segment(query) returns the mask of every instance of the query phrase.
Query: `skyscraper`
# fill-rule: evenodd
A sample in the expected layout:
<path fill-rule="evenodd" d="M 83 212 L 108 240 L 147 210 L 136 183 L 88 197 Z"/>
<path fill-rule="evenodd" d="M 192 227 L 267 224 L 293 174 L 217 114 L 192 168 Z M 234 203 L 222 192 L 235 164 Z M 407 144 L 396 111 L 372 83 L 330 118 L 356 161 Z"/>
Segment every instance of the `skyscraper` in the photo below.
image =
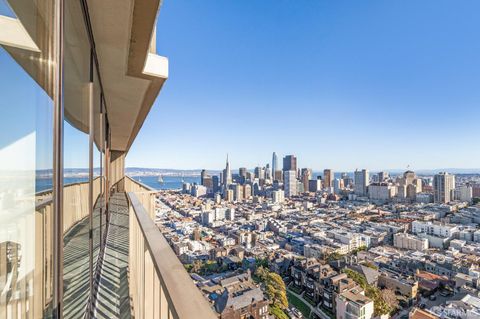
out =
<path fill-rule="evenodd" d="M 450 202 L 453 198 L 452 193 L 455 188 L 455 175 L 450 174 L 446 172 L 442 172 L 435 175 L 433 180 L 434 196 L 434 202 L 439 203 L 446 203 Z"/>
<path fill-rule="evenodd" d="M 220 187 L 220 177 L 218 175 L 214 175 L 213 177 L 212 175 L 212 183 L 213 193 L 215 193 L 219 192 L 221 188 Z"/>
<path fill-rule="evenodd" d="M 334 174 L 332 170 L 330 169 L 325 169 L 324 172 L 324 187 L 329 188 L 327 187 L 332 187 L 333 185 Z"/>
<path fill-rule="evenodd" d="M 212 178 L 207 172 L 205 169 L 202 169 L 201 174 L 201 178 L 200 185 L 204 186 L 207 188 L 207 192 L 209 193 L 213 193 L 214 191 L 214 186 Z"/>
<path fill-rule="evenodd" d="M 245 167 L 241 167 L 240 169 L 239 167 L 239 171 L 240 183 L 243 184 L 246 182 L 247 178 L 247 169 Z"/>
<path fill-rule="evenodd" d="M 362 171 L 355 170 L 354 181 L 354 189 L 355 193 L 359 196 L 367 196 L 367 191 L 369 183 L 369 174 L 368 170 L 364 169 L 360 170 Z"/>
<path fill-rule="evenodd" d="M 336 194 L 340 194 L 340 193 L 344 186 L 343 183 L 343 179 L 337 179 L 339 178 L 335 179 L 334 179 L 332 183 L 333 185 L 335 195 Z"/>
<path fill-rule="evenodd" d="M 286 170 L 288 171 L 284 171 L 284 180 L 285 196 L 290 197 L 296 195 L 297 195 L 297 187 L 296 170 Z"/>
<path fill-rule="evenodd" d="M 265 169 L 265 179 L 270 180 L 272 179 L 272 173 L 270 168 L 270 164 L 267 163 Z"/>
<path fill-rule="evenodd" d="M 297 158 L 293 155 L 288 155 L 283 158 L 283 171 L 294 171 L 296 175 L 297 169 Z"/>
<path fill-rule="evenodd" d="M 312 169 L 307 168 L 303 168 L 301 171 L 301 177 L 303 185 L 304 191 L 305 192 L 309 192 L 309 181 L 312 177 L 313 176 Z"/>
<path fill-rule="evenodd" d="M 232 183 L 232 175 L 231 173 L 229 161 L 228 155 L 227 153 L 226 163 L 226 167 L 223 172 L 223 182 L 224 186 L 226 186 Z"/>
<path fill-rule="evenodd" d="M 378 182 L 380 182 L 380 183 L 385 181 L 389 176 L 388 172 L 382 171 L 378 173 Z"/>
<path fill-rule="evenodd" d="M 272 176 L 274 176 L 276 171 L 277 169 L 278 171 L 278 158 L 276 153 L 274 152 L 273 151 L 272 160 Z"/>
<path fill-rule="evenodd" d="M 200 178 L 201 178 L 200 184 L 203 185 L 204 185 L 204 180 L 207 175 L 207 173 L 205 169 L 203 169 L 201 170 L 201 174 Z"/>
<path fill-rule="evenodd" d="M 263 167 L 257 166 L 254 170 L 255 178 L 262 179 L 260 180 L 265 179 L 265 169 Z"/>

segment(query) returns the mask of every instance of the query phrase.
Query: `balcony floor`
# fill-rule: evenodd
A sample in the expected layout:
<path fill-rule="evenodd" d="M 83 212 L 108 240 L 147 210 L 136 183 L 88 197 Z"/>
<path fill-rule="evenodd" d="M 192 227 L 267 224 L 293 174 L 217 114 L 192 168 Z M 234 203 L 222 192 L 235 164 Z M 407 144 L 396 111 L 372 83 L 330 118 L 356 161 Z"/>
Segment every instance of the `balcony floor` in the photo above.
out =
<path fill-rule="evenodd" d="M 64 305 L 63 314 L 65 319 L 82 319 L 84 315 L 89 296 L 89 233 L 89 222 L 88 218 L 84 218 L 69 231 L 64 238 Z"/>
<path fill-rule="evenodd" d="M 65 234 L 64 239 L 64 303 L 63 316 L 67 319 L 83 319 L 89 297 L 89 218 L 84 218 L 76 224 Z M 101 234 L 100 225 L 100 209 L 103 204 L 100 200 L 97 205 L 94 211 L 94 221 L 93 240 L 94 248 L 93 257 L 96 262 L 99 252 L 99 243 Z"/>
<path fill-rule="evenodd" d="M 94 313 L 95 318 L 131 318 L 131 310 L 129 293 L 128 274 L 127 270 L 128 266 L 129 242 L 129 224 L 128 205 L 126 197 L 124 193 L 115 193 L 110 200 L 110 220 L 103 261 L 98 284 L 98 291 Z"/>

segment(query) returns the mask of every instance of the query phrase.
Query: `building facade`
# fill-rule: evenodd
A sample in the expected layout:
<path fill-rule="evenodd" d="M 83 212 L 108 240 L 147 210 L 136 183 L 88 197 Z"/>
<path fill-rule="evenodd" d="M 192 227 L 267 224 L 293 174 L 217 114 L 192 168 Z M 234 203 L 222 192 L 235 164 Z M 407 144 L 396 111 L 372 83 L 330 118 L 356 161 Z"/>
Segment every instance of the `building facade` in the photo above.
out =
<path fill-rule="evenodd" d="M 364 169 L 360 170 L 356 170 L 354 174 L 354 190 L 356 195 L 361 196 L 367 196 L 368 192 L 369 178 L 369 174 L 368 170 Z"/>
<path fill-rule="evenodd" d="M 447 203 L 453 200 L 452 192 L 455 188 L 455 176 L 451 174 L 444 172 L 435 175 L 433 179 L 434 199 L 434 203 Z"/>
<path fill-rule="evenodd" d="M 290 170 L 286 170 L 288 171 L 284 171 L 284 179 L 285 197 L 289 197 L 297 195 L 297 186 L 296 171 Z"/>

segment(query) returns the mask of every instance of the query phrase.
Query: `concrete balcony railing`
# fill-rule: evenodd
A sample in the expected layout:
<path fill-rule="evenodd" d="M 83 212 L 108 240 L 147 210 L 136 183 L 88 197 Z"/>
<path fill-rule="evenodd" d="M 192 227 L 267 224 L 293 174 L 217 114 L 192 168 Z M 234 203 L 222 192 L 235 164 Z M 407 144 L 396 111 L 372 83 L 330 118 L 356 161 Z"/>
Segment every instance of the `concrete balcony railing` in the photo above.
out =
<path fill-rule="evenodd" d="M 53 272 L 53 211 L 52 190 L 46 190 L 35 194 L 35 212 L 33 220 L 27 213 L 23 216 L 14 216 L 17 220 L 17 224 L 22 225 L 26 224 L 33 225 L 32 234 L 34 241 L 34 253 L 22 252 L 28 255 L 28 259 L 32 266 L 32 271 L 26 273 L 22 279 L 18 278 L 21 274 L 17 266 L 9 270 L 0 266 L 0 278 L 13 278 L 3 284 L 0 290 L 0 318 L 7 317 L 7 313 L 14 317 L 29 317 L 40 318 L 49 313 L 53 294 L 52 280 Z M 63 217 L 63 233 L 66 237 L 71 229 L 81 221 L 88 217 L 89 213 L 88 202 L 89 186 L 87 181 L 65 185 L 63 189 L 64 198 Z M 16 249 L 22 249 L 12 242 L 7 242 L 0 246 L 0 256 L 11 256 L 8 258 L 19 259 L 14 265 L 20 264 L 20 253 L 17 257 Z M 96 177 L 93 181 L 93 196 L 98 200 L 101 189 L 101 179 Z"/>
<path fill-rule="evenodd" d="M 155 214 L 155 193 L 148 187 L 126 176 L 123 186 L 128 195 L 129 205 L 129 265 L 130 279 L 129 288 L 133 303 L 133 311 L 135 318 L 158 318 L 163 319 L 178 318 L 182 319 L 193 318 L 199 318 L 212 319 L 217 317 L 208 303 L 194 284 L 181 263 L 153 221 Z"/>

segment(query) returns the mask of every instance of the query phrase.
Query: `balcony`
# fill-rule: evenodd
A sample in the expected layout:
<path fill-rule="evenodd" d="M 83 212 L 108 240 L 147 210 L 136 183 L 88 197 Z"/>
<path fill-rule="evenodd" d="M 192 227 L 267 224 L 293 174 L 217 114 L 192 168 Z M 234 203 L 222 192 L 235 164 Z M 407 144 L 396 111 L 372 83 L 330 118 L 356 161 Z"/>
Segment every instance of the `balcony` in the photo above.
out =
<path fill-rule="evenodd" d="M 130 292 L 133 303 L 133 312 L 137 318 L 217 318 L 206 300 L 201 294 L 153 221 L 155 210 L 154 199 L 156 194 L 152 190 L 128 177 L 124 178 L 124 189 L 128 197 L 129 233 L 129 246 Z"/>
<path fill-rule="evenodd" d="M 47 0 L 34 2 L 21 0 L 0 0 L 0 24 L 9 26 L 8 32 L 0 32 L 0 79 L 4 84 L 1 88 L 4 104 L 1 115 L 5 136 L 0 147 L 0 278 L 0 318 L 216 318 L 215 313 L 195 285 L 152 220 L 155 214 L 155 191 L 125 176 L 125 158 L 168 76 L 168 59 L 156 54 L 156 22 L 162 1 L 148 0 L 103 1 L 81 0 L 77 1 Z"/>
<path fill-rule="evenodd" d="M 125 177 L 115 185 L 115 191 L 110 197 L 109 220 L 103 237 L 105 241 L 104 249 L 95 257 L 97 262 L 95 295 L 92 310 L 94 318 L 217 318 L 212 309 L 195 285 L 152 219 L 155 214 L 155 191 L 129 177 Z M 88 309 L 88 291 L 83 288 L 88 271 L 89 251 L 81 248 L 80 242 L 88 237 L 88 215 L 86 211 L 69 221 L 69 226 L 65 226 L 64 305 L 64 317 L 69 318 L 82 318 Z M 37 206 L 38 220 L 39 226 L 48 221 L 52 203 L 50 191 L 37 194 L 42 197 Z M 83 194 L 79 191 L 87 187 L 88 183 L 76 183 L 65 187 L 65 195 L 73 201 L 85 201 L 87 198 L 72 198 L 77 194 Z M 45 257 L 49 255 L 48 230 L 39 234 L 38 243 L 43 246 L 37 250 L 44 252 Z M 47 309 L 51 300 L 47 298 L 50 294 L 51 287 L 43 287 L 38 291 L 46 291 L 44 295 L 35 295 L 43 299 L 42 303 Z M 103 202 L 98 202 L 95 213 L 95 218 L 99 218 Z M 42 276 L 49 275 L 51 268 L 51 263 L 46 262 L 47 268 Z M 94 231 L 101 231 L 101 227 Z"/>

